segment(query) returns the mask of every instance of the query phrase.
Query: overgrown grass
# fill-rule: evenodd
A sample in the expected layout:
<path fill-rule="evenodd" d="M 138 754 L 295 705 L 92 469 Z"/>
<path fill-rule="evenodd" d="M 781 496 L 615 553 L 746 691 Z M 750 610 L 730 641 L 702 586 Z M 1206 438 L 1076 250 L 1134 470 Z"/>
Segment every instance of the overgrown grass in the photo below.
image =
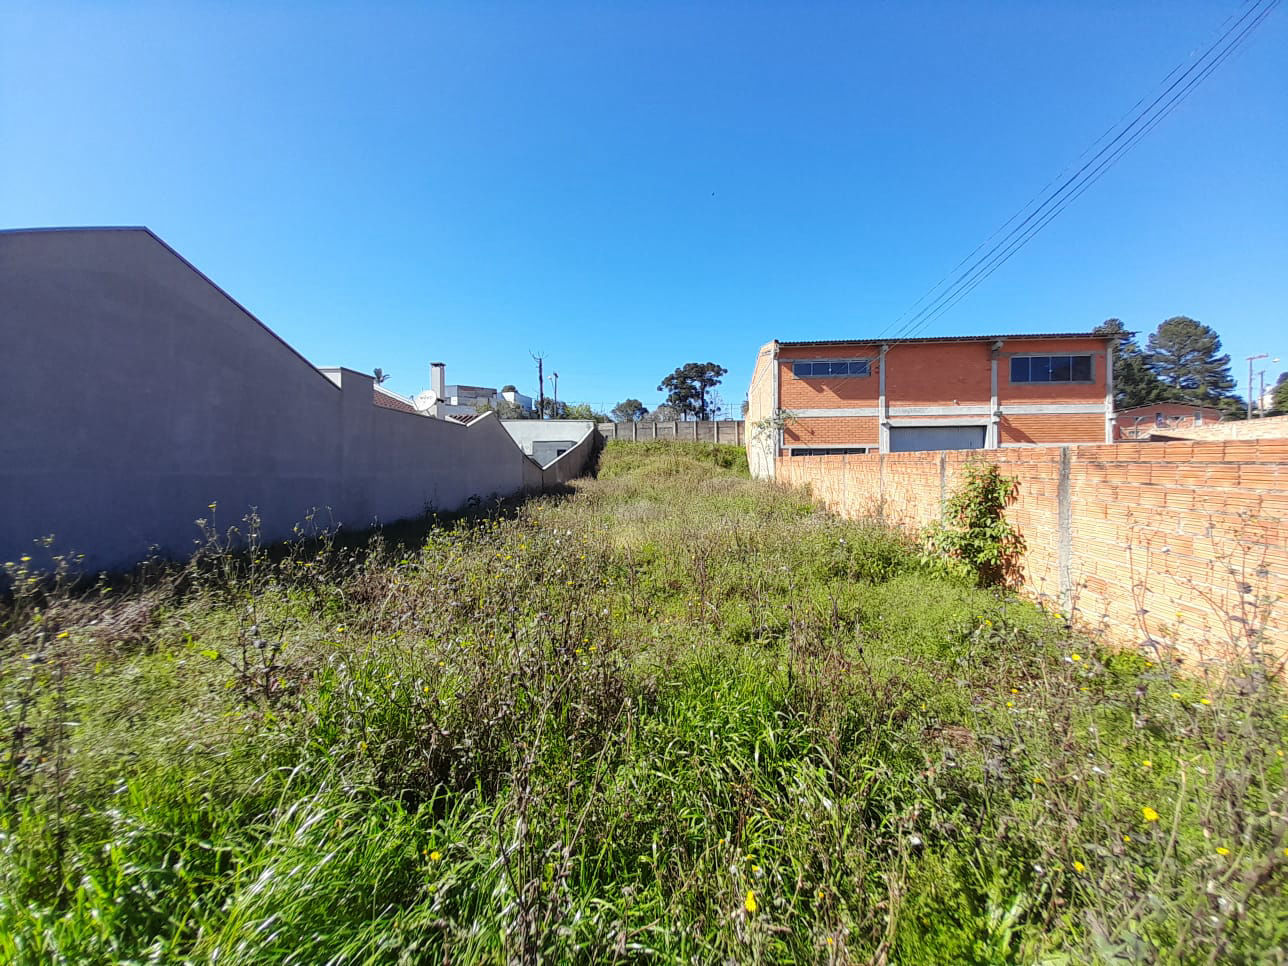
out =
<path fill-rule="evenodd" d="M 829 518 L 795 494 L 748 480 L 739 450 L 670 443 L 609 443 L 597 479 L 578 482 L 575 493 L 429 530 L 413 552 L 376 541 L 362 553 L 317 540 L 273 555 L 208 552 L 187 568 L 88 596 L 38 578 L 27 560 L 10 568 L 16 592 L 1 618 L 4 757 L 0 765 L 0 960 L 19 962 L 721 962 L 1280 962 L 1288 934 L 1284 703 L 1278 690 L 1242 668 L 1208 679 L 1071 636 L 1056 614 L 925 571 L 914 548 L 886 529 Z"/>

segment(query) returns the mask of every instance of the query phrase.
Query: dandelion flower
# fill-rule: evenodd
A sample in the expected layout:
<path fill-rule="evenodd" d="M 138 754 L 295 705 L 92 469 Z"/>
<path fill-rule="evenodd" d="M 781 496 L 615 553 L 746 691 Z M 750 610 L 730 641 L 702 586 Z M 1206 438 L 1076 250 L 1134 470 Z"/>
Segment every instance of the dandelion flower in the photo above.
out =
<path fill-rule="evenodd" d="M 1080 654 L 1076 653 L 1072 653 L 1070 657 L 1072 661 L 1076 662 L 1081 661 L 1082 658 Z"/>
<path fill-rule="evenodd" d="M 435 850 L 430 852 L 428 857 L 431 862 L 437 862 L 441 861 L 442 857 L 441 852 Z"/>
<path fill-rule="evenodd" d="M 61 640 L 66 639 L 70 637 L 70 632 L 66 631 L 62 631 L 57 635 L 57 639 Z"/>
<path fill-rule="evenodd" d="M 1011 708 L 1012 708 L 1016 705 L 1014 701 L 1007 701 L 1006 703 L 1006 707 Z"/>
<path fill-rule="evenodd" d="M 1171 692 L 1171 698 L 1179 700 L 1183 696 L 1178 692 Z"/>
<path fill-rule="evenodd" d="M 1223 847 L 1217 847 L 1215 851 L 1220 856 L 1226 856 L 1230 854 L 1230 849 Z"/>
<path fill-rule="evenodd" d="M 1032 781 L 1036 784 L 1043 784 L 1044 780 L 1039 776 L 1035 776 Z"/>
<path fill-rule="evenodd" d="M 1148 769 L 1152 767 L 1152 763 L 1149 759 L 1142 761 L 1142 768 Z"/>
<path fill-rule="evenodd" d="M 1125 843 L 1130 843 L 1131 839 L 1130 835 L 1123 835 L 1121 840 Z"/>
<path fill-rule="evenodd" d="M 1211 705 L 1211 700 L 1205 697 L 1200 699 L 1200 703 L 1203 705 Z"/>
<path fill-rule="evenodd" d="M 1152 808 L 1148 806 L 1142 806 L 1142 813 L 1143 817 L 1146 822 L 1155 822 L 1159 820 L 1159 814 Z"/>
<path fill-rule="evenodd" d="M 748 890 L 744 902 L 744 907 L 748 914 L 754 914 L 757 910 L 758 906 L 755 895 L 754 890 Z"/>
<path fill-rule="evenodd" d="M 1085 865 L 1079 861 L 1074 861 L 1073 866 L 1076 873 L 1082 874 L 1085 870 Z"/>

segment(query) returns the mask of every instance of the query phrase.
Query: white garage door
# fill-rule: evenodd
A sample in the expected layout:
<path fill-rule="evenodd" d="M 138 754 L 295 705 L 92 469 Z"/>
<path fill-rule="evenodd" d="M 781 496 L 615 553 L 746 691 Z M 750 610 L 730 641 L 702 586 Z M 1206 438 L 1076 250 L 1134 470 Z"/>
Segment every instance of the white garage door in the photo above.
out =
<path fill-rule="evenodd" d="M 984 447 L 986 426 L 961 426 L 945 425 L 947 426 L 892 427 L 890 431 L 890 452 L 900 452 L 946 450 L 979 449 Z"/>

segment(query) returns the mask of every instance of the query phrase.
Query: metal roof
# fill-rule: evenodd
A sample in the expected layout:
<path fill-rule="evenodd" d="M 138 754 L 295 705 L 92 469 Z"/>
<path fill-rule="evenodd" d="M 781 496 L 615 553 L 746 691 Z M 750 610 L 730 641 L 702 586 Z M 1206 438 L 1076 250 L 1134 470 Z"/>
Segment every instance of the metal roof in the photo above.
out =
<path fill-rule="evenodd" d="M 887 344 L 977 342 L 1003 340 L 1096 339 L 1109 342 L 1114 336 L 1099 336 L 1092 332 L 1071 332 L 1073 333 L 1002 334 L 990 335 L 890 338 L 824 340 L 788 341 L 780 341 L 778 345 L 789 347 L 822 346 L 845 346 L 852 345 L 861 346 Z"/>

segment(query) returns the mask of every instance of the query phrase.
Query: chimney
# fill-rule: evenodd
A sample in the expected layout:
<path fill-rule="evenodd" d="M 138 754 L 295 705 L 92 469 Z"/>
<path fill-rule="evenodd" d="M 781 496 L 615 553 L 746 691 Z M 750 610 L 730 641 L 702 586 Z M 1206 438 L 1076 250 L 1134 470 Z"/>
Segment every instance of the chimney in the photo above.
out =
<path fill-rule="evenodd" d="M 445 364 L 441 362 L 433 362 L 430 367 L 431 369 L 431 389 L 439 401 L 445 400 Z"/>

